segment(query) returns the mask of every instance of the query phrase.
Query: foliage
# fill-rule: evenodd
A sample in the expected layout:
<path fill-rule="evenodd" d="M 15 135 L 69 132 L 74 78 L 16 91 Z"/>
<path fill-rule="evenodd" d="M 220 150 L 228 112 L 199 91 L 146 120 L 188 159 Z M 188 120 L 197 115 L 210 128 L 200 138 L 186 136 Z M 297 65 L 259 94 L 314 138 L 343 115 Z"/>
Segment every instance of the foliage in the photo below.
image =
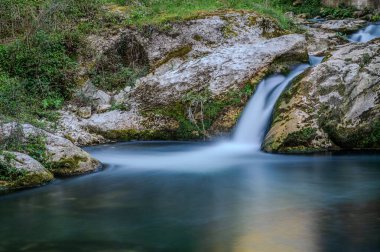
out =
<path fill-rule="evenodd" d="M 208 131 L 225 108 L 232 107 L 242 107 L 252 94 L 254 90 L 252 84 L 248 83 L 242 88 L 218 97 L 212 97 L 212 95 L 209 91 L 195 92 L 190 92 L 185 95 L 180 102 L 177 102 L 168 106 L 156 108 L 153 112 L 156 115 L 160 115 L 170 117 L 179 123 L 179 127 L 176 133 L 175 139 L 188 139 L 203 138 L 207 137 Z"/>
<path fill-rule="evenodd" d="M 27 41 L 21 39 L 7 45 L 1 46 L 0 51 L 0 112 L 3 117 L 15 120 L 24 121 L 31 121 L 31 118 L 54 120 L 55 117 L 52 111 L 61 107 L 65 98 L 69 97 L 71 92 L 75 85 L 76 78 L 77 64 L 75 60 L 71 57 L 75 53 L 72 47 L 67 47 L 70 42 L 64 34 L 47 34 L 43 32 L 39 32 Z"/>
<path fill-rule="evenodd" d="M 92 71 L 90 72 L 90 76 L 95 86 L 101 89 L 109 91 L 121 90 L 127 86 L 133 87 L 137 79 L 147 74 L 148 70 L 147 66 L 129 66 L 124 63 L 122 59 L 118 56 L 114 56 L 112 57 L 108 56 L 104 56 L 98 60 L 96 65 Z"/>
<path fill-rule="evenodd" d="M 14 168 L 11 164 L 12 160 L 16 157 L 10 153 L 0 151 L 0 155 L 3 157 L 0 160 L 0 181 L 13 181 L 18 179 L 24 176 L 25 175 L 25 171 Z"/>
<path fill-rule="evenodd" d="M 276 6 L 284 11 L 291 11 L 297 14 L 301 14 L 301 13 L 309 15 L 311 17 L 320 16 L 324 17 L 329 16 L 336 18 L 344 18 L 353 17 L 355 9 L 353 7 L 349 7 L 341 5 L 341 6 L 335 8 L 331 7 L 326 7 L 322 5 L 321 0 L 304 0 L 300 5 L 293 6 L 293 0 L 274 0 L 272 5 Z"/>
<path fill-rule="evenodd" d="M 18 125 L 14 125 L 16 126 L 11 129 L 9 136 L 3 138 L 0 142 L 0 150 L 14 151 L 26 154 L 38 161 L 42 164 L 46 164 L 47 160 L 46 147 L 46 138 L 42 135 L 35 135 L 25 136 L 22 126 Z"/>
<path fill-rule="evenodd" d="M 17 40 L 13 43 L 3 47 L 3 49 L 0 53 L 0 68 L 12 78 L 17 78 L 20 82 L 31 95 L 40 95 L 49 97 L 52 94 L 60 95 L 63 97 L 68 96 L 75 82 L 75 77 L 76 63 L 73 59 L 69 57 L 69 52 L 66 47 L 67 43 L 65 36 L 61 34 L 47 34 L 43 32 L 39 32 L 27 41 Z"/>

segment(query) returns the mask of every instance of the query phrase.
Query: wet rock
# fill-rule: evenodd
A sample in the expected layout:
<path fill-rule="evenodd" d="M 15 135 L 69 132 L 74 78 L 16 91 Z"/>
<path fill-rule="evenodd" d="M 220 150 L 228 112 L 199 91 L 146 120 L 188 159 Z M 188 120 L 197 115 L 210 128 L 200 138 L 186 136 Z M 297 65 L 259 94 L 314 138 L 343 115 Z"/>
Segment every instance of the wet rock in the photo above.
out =
<path fill-rule="evenodd" d="M 292 87 L 282 95 L 275 110 L 273 124 L 265 140 L 264 147 L 266 151 L 296 152 L 335 149 L 380 149 L 380 40 L 379 39 L 361 44 L 349 44 L 342 46 L 336 51 L 324 62 L 310 70 L 293 83 Z"/>
<path fill-rule="evenodd" d="M 21 188 L 38 186 L 49 182 L 54 179 L 53 175 L 46 169 L 37 161 L 31 157 L 25 154 L 16 152 L 9 152 L 5 151 L 0 154 L 0 162 L 5 165 L 20 172 L 20 175 L 14 178 L 10 178 L 9 180 L 5 181 L 0 181 L 0 190 L 17 189 Z"/>
<path fill-rule="evenodd" d="M 35 137 L 39 136 L 43 138 L 45 143 L 45 149 L 47 157 L 47 162 L 49 163 L 50 169 L 55 175 L 64 176 L 82 174 L 95 171 L 100 167 L 100 162 L 90 156 L 88 153 L 76 146 L 69 140 L 40 129 L 28 124 L 18 125 L 14 123 L 9 123 L 2 126 L 0 130 L 0 135 L 1 139 L 7 138 L 17 130 L 20 134 L 21 140 L 27 142 L 30 137 Z"/>

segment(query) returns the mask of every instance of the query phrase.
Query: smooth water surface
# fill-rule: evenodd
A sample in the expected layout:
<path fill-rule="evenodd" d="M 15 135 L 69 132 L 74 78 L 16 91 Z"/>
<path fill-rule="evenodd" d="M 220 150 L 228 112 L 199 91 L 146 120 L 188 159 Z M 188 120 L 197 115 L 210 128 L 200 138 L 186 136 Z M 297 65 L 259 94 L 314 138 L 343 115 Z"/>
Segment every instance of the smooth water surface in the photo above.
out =
<path fill-rule="evenodd" d="M 106 169 L 94 174 L 56 181 L 44 187 L 14 193 L 0 197 L 0 251 L 204 251 L 208 252 L 253 251 L 267 252 L 360 251 L 380 251 L 380 155 L 352 155 L 292 156 L 253 153 L 252 146 L 223 143 L 135 142 L 93 147 L 86 150 L 107 165 Z"/>

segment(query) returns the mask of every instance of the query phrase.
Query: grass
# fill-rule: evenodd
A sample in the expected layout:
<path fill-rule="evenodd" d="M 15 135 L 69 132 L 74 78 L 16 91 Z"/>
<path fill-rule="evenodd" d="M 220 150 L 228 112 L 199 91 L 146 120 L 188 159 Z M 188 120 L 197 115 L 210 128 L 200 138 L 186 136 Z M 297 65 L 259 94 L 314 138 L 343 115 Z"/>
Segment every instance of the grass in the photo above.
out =
<path fill-rule="evenodd" d="M 193 0 L 147 0 L 143 1 L 139 1 L 143 4 L 132 5 L 129 11 L 130 17 L 125 24 L 138 26 L 145 25 L 157 25 L 166 23 L 170 21 L 177 21 L 195 18 L 196 17 L 206 15 L 211 12 L 215 12 L 223 10 L 234 10 L 253 11 L 273 17 L 277 20 L 282 28 L 289 29 L 293 26 L 290 21 L 284 14 L 284 10 L 281 5 L 269 4 L 269 1 L 261 0 Z"/>

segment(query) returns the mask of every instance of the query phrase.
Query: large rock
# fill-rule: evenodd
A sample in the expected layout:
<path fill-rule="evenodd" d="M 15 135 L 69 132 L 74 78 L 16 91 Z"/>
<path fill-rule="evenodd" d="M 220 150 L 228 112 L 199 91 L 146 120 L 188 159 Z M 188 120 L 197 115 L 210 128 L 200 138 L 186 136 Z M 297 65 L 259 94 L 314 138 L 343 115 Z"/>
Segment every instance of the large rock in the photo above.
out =
<path fill-rule="evenodd" d="M 16 152 L 3 152 L 0 156 L 0 161 L 2 165 L 15 170 L 15 172 L 20 172 L 18 176 L 9 178 L 6 180 L 0 180 L 0 190 L 15 189 L 29 187 L 38 186 L 46 183 L 54 179 L 53 175 L 46 169 L 37 161 L 31 157 L 25 154 Z M 7 167 L 2 167 L 0 168 L 4 169 Z"/>
<path fill-rule="evenodd" d="M 37 128 L 29 124 L 17 125 L 13 123 L 9 123 L 2 126 L 0 130 L 0 138 L 5 139 L 11 136 L 16 130 L 20 133 L 21 141 L 27 142 L 28 138 L 40 136 L 44 138 L 45 144 L 45 149 L 47 156 L 47 160 L 46 160 L 50 167 L 49 168 L 55 175 L 62 176 L 76 175 L 96 171 L 100 166 L 100 162 L 93 158 L 86 152 L 76 146 L 69 140 L 59 136 L 54 135 L 46 131 Z"/>
<path fill-rule="evenodd" d="M 264 150 L 269 151 L 289 152 L 294 151 L 310 151 L 334 149 L 380 149 L 380 39 L 363 44 L 348 44 L 341 47 L 330 56 L 326 61 L 310 70 L 295 81 L 290 89 L 282 95 L 274 112 L 274 121 L 264 143 Z"/>
<path fill-rule="evenodd" d="M 220 95 L 232 89 L 237 89 L 245 83 L 250 81 L 261 72 L 277 61 L 288 61 L 290 65 L 292 60 L 297 61 L 301 61 L 307 57 L 305 37 L 301 35 L 286 35 L 280 37 L 254 43 L 250 43 L 236 44 L 232 46 L 217 48 L 211 53 L 203 57 L 191 60 L 163 71 L 160 70 L 146 77 L 139 80 L 136 87 L 131 94 L 131 99 L 141 106 L 151 106 L 166 105 L 179 100 L 186 94 L 191 91 L 198 92 L 206 89 L 210 91 L 213 96 Z"/>
<path fill-rule="evenodd" d="M 89 38 L 99 53 L 123 60 L 122 64 L 127 65 L 131 63 L 150 65 L 151 73 L 137 81 L 135 87 L 128 87 L 111 97 L 112 108 L 107 111 L 94 111 L 89 118 L 78 118 L 75 111 L 66 110 L 62 112 L 60 133 L 75 143 L 87 145 L 109 140 L 154 139 L 187 139 L 225 133 L 230 131 L 257 83 L 268 73 L 287 70 L 292 64 L 307 60 L 306 41 L 304 35 L 288 34 L 273 19 L 251 12 L 226 12 L 204 14 L 192 20 L 170 23 L 163 27 L 147 26 L 138 30 L 124 29 L 117 35 Z M 93 101 L 97 96 L 93 91 L 90 97 Z"/>

